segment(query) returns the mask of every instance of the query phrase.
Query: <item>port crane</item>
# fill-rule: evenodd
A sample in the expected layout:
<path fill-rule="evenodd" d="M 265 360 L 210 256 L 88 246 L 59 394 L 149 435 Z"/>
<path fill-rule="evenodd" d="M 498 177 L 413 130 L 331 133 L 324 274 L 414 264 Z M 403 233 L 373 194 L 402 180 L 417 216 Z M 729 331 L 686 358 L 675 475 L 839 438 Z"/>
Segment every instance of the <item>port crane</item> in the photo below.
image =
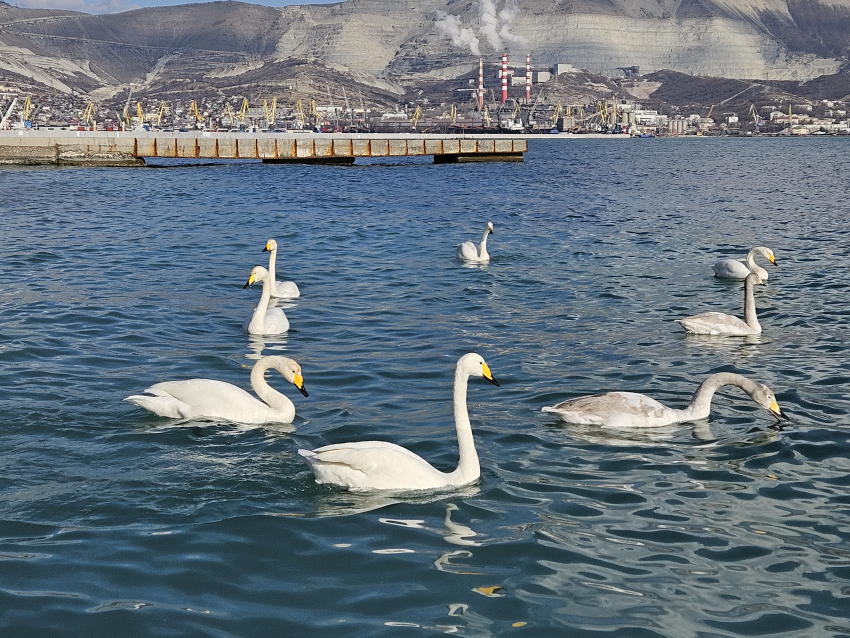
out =
<path fill-rule="evenodd" d="M 419 120 L 423 115 L 421 107 L 418 104 L 410 121 L 413 127 L 416 128 Z"/>
<path fill-rule="evenodd" d="M 299 124 L 301 129 L 307 128 L 307 118 L 303 108 L 302 100 L 299 99 L 296 103 L 296 111 L 298 115 Z"/>
<path fill-rule="evenodd" d="M 167 106 L 165 101 L 161 101 L 160 105 L 158 109 L 157 114 L 155 117 L 155 122 L 157 127 L 161 126 L 162 118 L 167 110 Z"/>
<path fill-rule="evenodd" d="M 9 130 L 9 118 L 17 103 L 17 98 L 14 98 L 11 103 L 5 115 L 0 122 L 0 130 Z"/>
<path fill-rule="evenodd" d="M 89 101 L 81 117 L 81 122 L 84 122 L 86 125 L 93 126 L 96 131 L 96 126 L 95 116 L 96 108 L 93 102 Z"/>
<path fill-rule="evenodd" d="M 277 98 L 273 97 L 270 103 L 264 99 L 263 106 L 263 112 L 266 120 L 267 128 L 274 126 L 276 119 L 277 102 Z"/>
<path fill-rule="evenodd" d="M 196 120 L 196 126 L 202 124 L 205 120 L 199 111 L 196 100 L 192 100 L 190 103 L 189 110 L 190 114 L 194 116 Z"/>
<path fill-rule="evenodd" d="M 243 98 L 242 105 L 238 114 L 240 124 L 244 125 L 246 116 L 250 107 L 249 106 L 249 102 L 247 98 Z"/>
<path fill-rule="evenodd" d="M 553 110 L 553 112 L 549 122 L 550 122 L 550 127 L 555 128 L 557 125 L 558 120 L 561 115 L 563 108 L 561 101 L 559 100 Z"/>

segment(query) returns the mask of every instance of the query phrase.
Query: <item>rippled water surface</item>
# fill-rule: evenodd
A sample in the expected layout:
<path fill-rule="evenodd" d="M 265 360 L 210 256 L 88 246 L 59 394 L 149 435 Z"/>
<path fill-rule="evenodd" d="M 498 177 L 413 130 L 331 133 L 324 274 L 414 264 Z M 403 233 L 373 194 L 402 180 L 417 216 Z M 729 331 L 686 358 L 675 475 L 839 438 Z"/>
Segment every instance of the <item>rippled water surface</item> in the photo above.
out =
<path fill-rule="evenodd" d="M 135 169 L 0 168 L 0 636 L 429 636 L 616 636 L 621 637 L 850 636 L 849 225 L 847 140 L 731 140 L 533 141 L 525 164 L 433 165 L 426 161 L 311 167 L 234 163 Z M 445 471 L 458 463 L 450 397 L 454 365 L 469 350 L 484 356 L 502 387 L 470 381 L 469 406 L 482 466 L 481 481 L 460 491 L 428 495 L 354 495 L 316 484 L 297 450 L 336 442 L 381 439 L 405 445 Z M 159 381 L 200 377 L 224 380 L 248 389 L 249 368 L 260 353 L 284 353 L 302 364 L 308 399 L 272 371 L 267 378 L 296 403 L 295 429 L 162 419 L 121 400 Z M 570 426 L 540 412 L 541 407 L 584 394 L 620 389 L 647 393 L 674 407 L 685 407 L 698 382 L 717 370 L 738 372 L 771 386 L 791 420 L 782 425 L 735 387 L 720 389 L 708 420 L 646 432 Z M 779 264 L 755 294 L 764 335 L 750 339 L 688 337 L 674 320 L 710 309 L 742 315 L 742 285 L 713 278 L 710 265 L 720 257 L 742 257 L 753 244 L 771 246 Z M 280 243 L 279 279 L 295 279 L 303 296 L 283 305 L 293 327 L 283 338 L 249 338 L 239 329 L 260 291 L 242 288 L 270 236 Z M 465 267 L 454 259 L 454 244 L 479 237 L 487 220 L 495 222 L 489 266 Z"/>

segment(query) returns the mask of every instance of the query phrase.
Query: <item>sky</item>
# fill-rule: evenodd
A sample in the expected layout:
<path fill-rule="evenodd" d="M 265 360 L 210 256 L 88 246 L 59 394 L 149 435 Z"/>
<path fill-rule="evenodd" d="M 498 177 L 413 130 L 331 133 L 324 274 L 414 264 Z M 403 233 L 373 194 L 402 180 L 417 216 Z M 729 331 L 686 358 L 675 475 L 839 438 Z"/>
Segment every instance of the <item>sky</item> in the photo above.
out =
<path fill-rule="evenodd" d="M 93 14 L 113 13 L 146 7 L 188 4 L 195 2 L 201 2 L 210 0 L 4 0 L 10 4 L 23 8 L 44 8 L 80 11 Z M 248 0 L 252 4 L 258 4 L 268 6 L 279 6 L 307 4 L 322 4 L 342 1 L 340 0 Z"/>

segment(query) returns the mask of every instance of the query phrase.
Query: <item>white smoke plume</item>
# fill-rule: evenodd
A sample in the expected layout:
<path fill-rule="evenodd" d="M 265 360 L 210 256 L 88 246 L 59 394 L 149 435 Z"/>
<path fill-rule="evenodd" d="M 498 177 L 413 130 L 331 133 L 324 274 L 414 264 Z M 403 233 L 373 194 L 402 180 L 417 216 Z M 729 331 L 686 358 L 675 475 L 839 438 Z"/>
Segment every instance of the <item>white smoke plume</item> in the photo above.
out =
<path fill-rule="evenodd" d="M 497 51 L 502 49 L 502 40 L 499 34 L 499 19 L 497 15 L 495 4 L 493 0 L 480 0 L 480 11 L 481 31 L 492 48 Z"/>
<path fill-rule="evenodd" d="M 520 14 L 520 10 L 518 2 L 514 0 L 507 0 L 505 5 L 499 13 L 499 17 L 502 23 L 498 35 L 510 45 L 512 44 L 518 47 L 524 48 L 528 48 L 528 41 L 525 37 L 511 33 L 510 29 L 513 22 Z"/>
<path fill-rule="evenodd" d="M 479 40 L 475 35 L 473 30 L 469 28 L 461 28 L 460 24 L 460 20 L 457 16 L 440 11 L 437 15 L 438 19 L 435 25 L 439 32 L 450 37 L 455 46 L 464 47 L 468 47 L 472 54 L 477 56 L 480 55 Z"/>
<path fill-rule="evenodd" d="M 528 46 L 527 39 L 511 32 L 511 26 L 520 13 L 519 0 L 506 0 L 505 4 L 501 11 L 497 11 L 495 0 L 479 0 L 481 26 L 480 31 L 486 38 L 491 47 L 497 51 L 502 49 L 504 43 L 524 48 Z"/>

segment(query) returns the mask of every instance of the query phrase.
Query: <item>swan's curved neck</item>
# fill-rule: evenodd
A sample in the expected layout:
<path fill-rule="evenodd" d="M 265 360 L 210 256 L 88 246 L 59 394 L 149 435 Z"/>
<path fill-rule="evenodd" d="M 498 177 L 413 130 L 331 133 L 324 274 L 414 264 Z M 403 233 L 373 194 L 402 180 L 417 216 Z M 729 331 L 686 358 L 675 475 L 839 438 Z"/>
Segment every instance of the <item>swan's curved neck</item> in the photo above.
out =
<path fill-rule="evenodd" d="M 762 279 L 766 279 L 768 274 L 767 271 L 760 267 L 755 261 L 755 256 L 757 252 L 756 248 L 749 251 L 746 260 L 746 264 L 750 272 L 754 272 L 759 275 Z"/>
<path fill-rule="evenodd" d="M 707 418 L 710 413 L 711 402 L 714 394 L 721 387 L 725 385 L 734 385 L 739 387 L 751 396 L 756 392 L 758 387 L 756 383 L 739 374 L 724 372 L 711 375 L 701 383 L 695 392 L 689 406 L 681 411 L 686 420 L 693 420 Z"/>
<path fill-rule="evenodd" d="M 744 316 L 744 320 L 747 325 L 755 331 L 761 332 L 761 327 L 757 317 L 756 308 L 754 298 L 754 286 L 749 279 L 745 281 L 745 295 Z"/>
<path fill-rule="evenodd" d="M 459 366 L 455 373 L 454 388 L 454 415 L 459 447 L 459 462 L 456 470 L 450 474 L 456 478 L 459 484 L 464 484 L 477 479 L 480 475 L 480 468 L 478 456 L 475 447 L 467 406 L 467 389 L 469 373 L 461 370 Z"/>
<path fill-rule="evenodd" d="M 479 257 L 481 258 L 489 256 L 486 247 L 488 237 L 490 233 L 489 234 L 489 228 L 484 231 L 483 235 L 482 240 L 479 247 Z"/>
<path fill-rule="evenodd" d="M 251 323 L 250 321 L 249 331 L 254 332 L 258 331 L 263 333 L 265 325 L 265 317 L 271 297 L 271 287 L 270 278 L 262 280 L 262 293 L 260 301 L 256 307 Z"/>
<path fill-rule="evenodd" d="M 271 284 L 271 292 L 276 294 L 276 263 L 277 247 L 276 249 L 271 250 L 269 256 L 269 265 L 268 267 L 269 277 Z"/>
<path fill-rule="evenodd" d="M 270 386 L 265 379 L 265 374 L 267 370 L 274 367 L 269 361 L 260 360 L 254 366 L 251 372 L 250 381 L 253 388 L 256 393 L 268 406 L 277 411 L 284 413 L 284 417 L 290 416 L 294 419 L 295 407 L 290 399 Z"/>

